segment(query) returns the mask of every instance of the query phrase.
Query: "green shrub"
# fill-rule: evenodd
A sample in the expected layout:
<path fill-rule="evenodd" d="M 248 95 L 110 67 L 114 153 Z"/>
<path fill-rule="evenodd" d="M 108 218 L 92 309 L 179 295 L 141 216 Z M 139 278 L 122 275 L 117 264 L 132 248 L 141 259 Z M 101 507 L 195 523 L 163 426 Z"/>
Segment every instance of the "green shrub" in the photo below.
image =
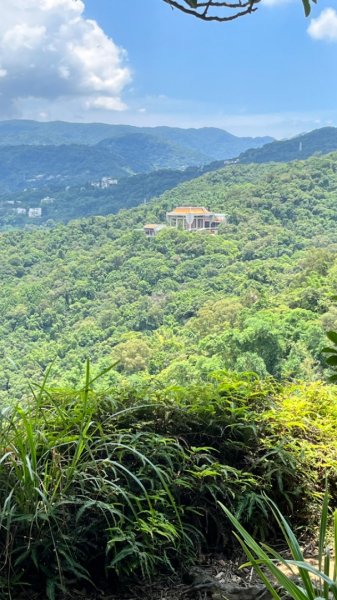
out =
<path fill-rule="evenodd" d="M 287 515 L 292 513 L 296 523 L 313 525 L 322 486 L 321 470 L 325 464 L 335 465 L 337 413 L 333 389 L 320 384 L 282 387 L 271 379 L 260 380 L 253 374 L 214 373 L 207 383 L 165 387 L 155 379 L 145 384 L 127 382 L 96 393 L 95 384 L 110 368 L 93 377 L 87 362 L 85 383 L 79 390 L 48 388 L 48 374 L 42 385 L 33 387 L 31 400 L 2 410 L 0 424 L 0 557 L 2 594 L 24 585 L 43 585 L 50 600 L 81 582 L 89 585 L 105 578 L 121 581 L 132 576 L 150 578 L 157 572 L 178 568 L 195 560 L 200 549 L 219 550 L 229 537 L 228 524 L 219 505 L 219 499 L 255 534 L 266 539 L 276 530 L 268 515 L 264 494 L 271 496 Z M 335 469 L 330 467 L 330 488 L 336 489 Z"/>

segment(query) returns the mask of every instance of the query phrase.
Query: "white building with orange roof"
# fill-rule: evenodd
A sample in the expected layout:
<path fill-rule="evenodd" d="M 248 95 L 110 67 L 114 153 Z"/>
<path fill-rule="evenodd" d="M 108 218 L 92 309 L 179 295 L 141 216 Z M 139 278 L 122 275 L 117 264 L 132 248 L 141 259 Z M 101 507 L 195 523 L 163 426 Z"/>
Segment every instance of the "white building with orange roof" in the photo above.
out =
<path fill-rule="evenodd" d="M 195 232 L 217 233 L 219 225 L 226 222 L 226 215 L 221 213 L 215 213 L 210 211 L 204 207 L 186 206 L 180 206 L 166 213 L 166 219 L 169 226 L 188 231 Z"/>
<path fill-rule="evenodd" d="M 162 229 L 166 227 L 166 225 L 164 224 L 148 224 L 144 225 L 144 231 L 146 236 L 149 237 L 153 237 Z"/>

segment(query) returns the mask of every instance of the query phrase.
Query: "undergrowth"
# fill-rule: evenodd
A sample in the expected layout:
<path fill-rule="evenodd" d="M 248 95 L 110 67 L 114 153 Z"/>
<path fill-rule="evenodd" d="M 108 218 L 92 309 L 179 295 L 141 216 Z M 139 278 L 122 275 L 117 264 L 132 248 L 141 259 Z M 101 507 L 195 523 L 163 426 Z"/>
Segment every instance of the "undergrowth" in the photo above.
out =
<path fill-rule="evenodd" d="M 287 406 L 282 389 L 272 380 L 261 381 L 251 374 L 239 375 L 218 372 L 210 383 L 183 387 L 162 388 L 154 384 L 144 388 L 116 388 L 95 392 L 95 384 L 108 370 L 93 377 L 87 361 L 84 385 L 77 390 L 49 389 L 48 371 L 42 384 L 33 386 L 30 400 L 2 409 L 0 423 L 0 597 L 12 596 L 24 586 L 45 593 L 49 599 L 61 598 L 76 585 L 91 585 L 104 580 L 112 585 L 132 576 L 149 579 L 158 571 L 172 570 L 194 562 L 201 548 L 220 549 L 228 540 L 228 524 L 217 501 L 221 501 L 261 539 L 271 534 L 264 493 L 275 499 L 286 513 L 293 513 L 298 520 L 312 521 L 320 490 L 320 475 L 314 464 L 314 446 L 323 454 L 331 432 L 319 431 L 316 411 L 316 430 L 300 415 L 285 424 Z M 298 389 L 297 405 L 301 394 L 310 400 L 309 390 Z M 306 514 L 302 515 L 305 500 Z"/>

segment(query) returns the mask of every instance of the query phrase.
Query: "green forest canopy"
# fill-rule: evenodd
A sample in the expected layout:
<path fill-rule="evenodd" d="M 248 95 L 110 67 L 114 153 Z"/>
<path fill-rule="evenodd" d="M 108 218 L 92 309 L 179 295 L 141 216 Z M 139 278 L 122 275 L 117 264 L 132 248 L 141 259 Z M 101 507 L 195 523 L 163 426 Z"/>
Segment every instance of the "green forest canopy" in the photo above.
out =
<path fill-rule="evenodd" d="M 336 292 L 337 154 L 287 164 L 231 165 L 179 186 L 147 205 L 124 211 L 114 216 L 90 218 L 51 228 L 5 233 L 0 236 L 0 249 L 3 258 L 0 267 L 0 314 L 1 396 L 19 397 L 27 387 L 26 376 L 36 378 L 54 358 L 55 381 L 76 382 L 85 359 L 89 355 L 98 369 L 103 369 L 118 358 L 120 364 L 110 376 L 111 381 L 134 379 L 141 381 L 181 382 L 208 378 L 210 373 L 220 369 L 252 370 L 263 376 L 270 374 L 279 379 L 317 379 L 322 377 L 324 365 L 320 350 L 324 342 L 324 330 L 337 327 L 337 310 L 332 299 Z M 163 222 L 168 209 L 181 204 L 198 204 L 228 215 L 228 225 L 216 236 L 202 236 L 166 229 L 153 240 L 146 239 L 142 230 L 144 222 Z"/>
<path fill-rule="evenodd" d="M 0 397 L 1 407 L 0 518 L 7 526 L 0 528 L 1 597 L 17 596 L 24 587 L 51 600 L 93 583 L 97 587 L 131 581 L 133 576 L 146 582 L 153 574 L 196 562 L 198 551 L 226 551 L 230 532 L 216 501 L 221 500 L 261 537 L 275 539 L 275 527 L 267 516 L 264 495 L 268 493 L 301 529 L 315 526 L 318 502 L 328 473 L 333 504 L 336 500 L 337 462 L 337 406 L 335 388 L 321 382 L 327 373 L 320 349 L 325 345 L 325 330 L 337 329 L 336 288 L 337 278 L 337 153 L 288 164 L 231 165 L 180 185 L 150 203 L 106 217 L 92 217 L 53 227 L 0 233 Z M 166 228 L 154 239 L 144 237 L 144 222 L 164 222 L 166 210 L 181 204 L 199 204 L 228 215 L 228 224 L 212 237 Z M 42 378 L 53 358 L 52 371 L 47 381 Z"/>

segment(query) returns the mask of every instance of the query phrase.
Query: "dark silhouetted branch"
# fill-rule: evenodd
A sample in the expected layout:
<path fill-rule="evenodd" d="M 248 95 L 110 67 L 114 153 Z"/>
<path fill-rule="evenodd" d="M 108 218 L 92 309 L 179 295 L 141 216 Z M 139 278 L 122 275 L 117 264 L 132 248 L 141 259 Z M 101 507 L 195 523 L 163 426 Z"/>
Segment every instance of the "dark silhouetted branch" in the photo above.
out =
<path fill-rule="evenodd" d="M 262 0 L 251 0 L 231 2 L 226 2 L 211 0 L 200 2 L 192 0 L 185 0 L 181 1 L 173 0 L 162 0 L 174 8 L 175 8 L 187 14 L 192 15 L 202 20 L 224 22 L 233 20 L 245 15 L 253 12 L 257 9 L 257 5 Z"/>

